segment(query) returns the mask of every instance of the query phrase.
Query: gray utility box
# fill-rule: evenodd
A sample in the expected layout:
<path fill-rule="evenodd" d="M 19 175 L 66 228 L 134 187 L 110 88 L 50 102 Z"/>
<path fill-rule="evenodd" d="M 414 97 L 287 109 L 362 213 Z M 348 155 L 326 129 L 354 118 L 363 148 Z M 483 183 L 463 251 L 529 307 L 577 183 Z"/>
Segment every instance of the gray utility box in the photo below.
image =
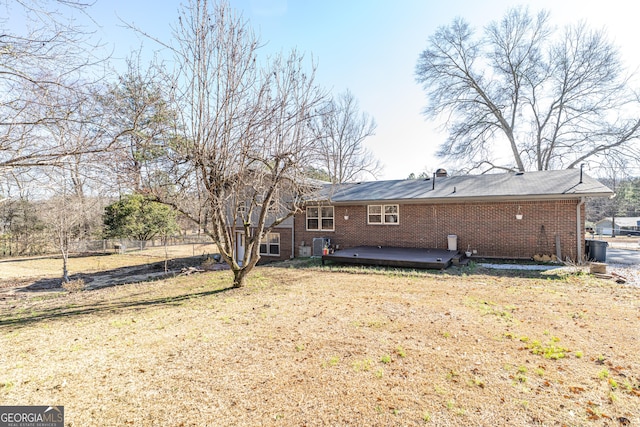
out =
<path fill-rule="evenodd" d="M 299 246 L 299 256 L 302 257 L 310 257 L 311 255 L 311 247 L 309 246 Z"/>

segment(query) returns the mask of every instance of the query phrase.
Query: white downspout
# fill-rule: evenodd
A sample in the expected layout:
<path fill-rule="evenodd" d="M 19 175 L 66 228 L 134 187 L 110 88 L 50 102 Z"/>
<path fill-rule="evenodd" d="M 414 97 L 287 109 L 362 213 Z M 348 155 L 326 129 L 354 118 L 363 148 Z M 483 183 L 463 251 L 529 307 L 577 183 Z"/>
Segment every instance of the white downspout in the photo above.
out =
<path fill-rule="evenodd" d="M 296 258 L 295 257 L 295 214 L 290 218 L 292 218 L 291 235 L 291 245 L 292 251 L 290 255 L 290 259 Z"/>
<path fill-rule="evenodd" d="M 580 201 L 577 205 L 577 213 L 576 211 L 577 219 L 577 223 L 576 227 L 577 235 L 577 255 L 576 264 L 583 264 L 582 243 L 582 238 L 581 215 L 581 209 L 585 202 L 585 198 L 581 196 Z"/>

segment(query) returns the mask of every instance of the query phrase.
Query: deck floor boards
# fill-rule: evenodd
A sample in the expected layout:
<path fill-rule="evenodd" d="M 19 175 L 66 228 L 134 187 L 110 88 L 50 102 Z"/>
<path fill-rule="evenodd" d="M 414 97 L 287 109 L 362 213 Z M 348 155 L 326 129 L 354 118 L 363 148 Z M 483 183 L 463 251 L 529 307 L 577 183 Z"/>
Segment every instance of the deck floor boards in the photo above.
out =
<path fill-rule="evenodd" d="M 445 269 L 450 265 L 452 260 L 458 252 L 441 249 L 405 248 L 383 247 L 359 246 L 357 247 L 342 249 L 331 254 L 321 256 L 323 264 L 327 260 L 340 263 L 371 265 L 388 266 L 407 268 L 434 269 Z"/>

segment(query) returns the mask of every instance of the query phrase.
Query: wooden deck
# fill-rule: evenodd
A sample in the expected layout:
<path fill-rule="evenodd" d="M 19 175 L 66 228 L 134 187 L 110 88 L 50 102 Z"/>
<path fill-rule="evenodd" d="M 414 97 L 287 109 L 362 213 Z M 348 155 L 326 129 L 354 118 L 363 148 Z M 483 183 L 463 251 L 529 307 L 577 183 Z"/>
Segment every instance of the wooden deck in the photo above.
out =
<path fill-rule="evenodd" d="M 432 269 L 444 269 L 451 265 L 453 259 L 458 255 L 457 251 L 451 251 L 440 249 L 402 248 L 360 246 L 358 247 L 343 249 L 327 255 L 322 255 L 322 261 L 323 265 L 327 260 L 339 263 L 385 266 L 407 268 Z"/>

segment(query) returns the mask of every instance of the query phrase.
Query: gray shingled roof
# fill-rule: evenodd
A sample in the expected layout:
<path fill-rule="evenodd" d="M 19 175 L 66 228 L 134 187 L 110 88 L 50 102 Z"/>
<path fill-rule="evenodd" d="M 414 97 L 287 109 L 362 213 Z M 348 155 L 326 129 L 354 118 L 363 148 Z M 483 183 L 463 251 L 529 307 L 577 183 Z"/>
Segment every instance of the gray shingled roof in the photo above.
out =
<path fill-rule="evenodd" d="M 580 184 L 580 170 L 571 169 L 567 170 L 456 176 L 435 178 L 435 186 L 433 178 L 426 180 L 406 180 L 376 181 L 344 184 L 325 187 L 322 198 L 337 203 L 383 201 L 444 201 L 465 200 L 548 199 L 590 197 L 607 197 L 613 194 L 611 190 L 596 180 L 584 174 Z"/>

